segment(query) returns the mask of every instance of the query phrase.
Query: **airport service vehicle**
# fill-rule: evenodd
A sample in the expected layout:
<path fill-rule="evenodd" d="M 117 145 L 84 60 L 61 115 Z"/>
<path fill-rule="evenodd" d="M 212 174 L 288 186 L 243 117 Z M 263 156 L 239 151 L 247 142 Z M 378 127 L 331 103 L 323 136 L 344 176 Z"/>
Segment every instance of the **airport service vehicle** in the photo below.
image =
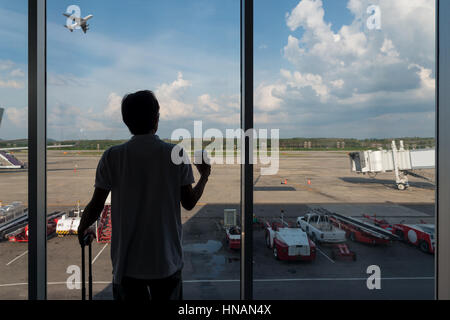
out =
<path fill-rule="evenodd" d="M 76 235 L 78 232 L 78 227 L 80 223 L 82 214 L 83 214 L 83 210 L 81 210 L 78 202 L 77 208 L 76 210 L 72 210 L 68 213 L 63 215 L 58 221 L 56 229 L 56 232 L 58 236 L 72 235 Z"/>
<path fill-rule="evenodd" d="M 314 242 L 309 239 L 307 234 L 302 229 L 286 227 L 286 225 L 282 220 L 282 223 L 274 222 L 272 224 L 266 223 L 265 239 L 267 247 L 272 249 L 273 251 L 274 258 L 278 260 L 294 260 L 311 261 L 315 260 L 316 254 L 316 246 Z"/>
<path fill-rule="evenodd" d="M 346 232 L 336 227 L 331 221 L 327 212 L 323 212 L 320 208 L 318 209 L 314 209 L 312 210 L 302 217 L 297 218 L 297 226 L 307 233 L 312 240 L 316 243 L 341 243 L 346 241 Z"/>
<path fill-rule="evenodd" d="M 415 150 L 405 150 L 403 141 L 400 141 L 400 148 L 397 150 L 396 142 L 392 140 L 392 150 L 365 151 L 349 153 L 351 168 L 352 171 L 360 174 L 368 174 L 372 177 L 379 173 L 390 172 L 394 172 L 396 180 L 396 185 L 399 190 L 404 190 L 408 188 L 409 184 L 407 175 L 409 174 L 419 177 L 424 178 L 411 172 L 411 170 L 422 169 L 429 169 L 435 167 L 435 149 Z"/>
<path fill-rule="evenodd" d="M 227 228 L 226 231 L 226 241 L 229 248 L 230 249 L 239 250 L 241 247 L 241 228 L 238 226 L 232 226 L 234 227 Z"/>
<path fill-rule="evenodd" d="M 5 239 L 5 235 L 10 233 L 14 231 L 21 225 L 26 224 L 28 217 L 28 213 L 21 202 L 14 202 L 9 205 L 4 206 L 0 203 L 0 240 Z"/>
<path fill-rule="evenodd" d="M 237 216 L 236 209 L 224 209 L 224 221 L 223 225 L 225 232 L 226 238 L 226 242 L 229 249 L 234 250 L 239 250 L 241 247 L 241 229 L 237 222 Z"/>
<path fill-rule="evenodd" d="M 112 230 L 111 215 L 111 194 L 110 192 L 105 202 L 104 208 L 101 214 L 99 219 L 96 223 L 96 238 L 98 243 L 110 243 L 111 241 Z"/>
<path fill-rule="evenodd" d="M 346 243 L 338 243 L 338 244 L 334 244 L 331 253 L 331 257 L 334 261 L 335 260 L 339 257 L 344 258 L 350 258 L 354 261 L 356 261 L 356 254 L 354 251 L 350 250 Z"/>
<path fill-rule="evenodd" d="M 14 232 L 5 236 L 8 240 L 10 242 L 28 242 L 28 224 L 24 227 L 20 228 Z M 56 231 L 56 227 L 58 220 L 59 219 L 51 219 L 47 221 L 47 239 L 51 238 L 55 233 Z"/>
<path fill-rule="evenodd" d="M 330 221 L 337 227 L 345 231 L 347 236 L 353 241 L 358 242 L 375 245 L 386 245 L 392 243 L 392 241 L 398 239 L 398 236 L 382 228 L 367 222 L 351 217 L 344 216 L 336 213 L 330 213 Z"/>
<path fill-rule="evenodd" d="M 380 220 L 375 217 L 371 217 L 367 215 L 364 215 L 365 218 L 369 220 L 374 222 L 374 224 L 398 236 L 399 240 L 404 241 L 415 246 L 419 247 L 422 252 L 434 254 L 435 250 L 435 225 L 423 223 L 419 224 L 390 224 L 385 220 Z"/>

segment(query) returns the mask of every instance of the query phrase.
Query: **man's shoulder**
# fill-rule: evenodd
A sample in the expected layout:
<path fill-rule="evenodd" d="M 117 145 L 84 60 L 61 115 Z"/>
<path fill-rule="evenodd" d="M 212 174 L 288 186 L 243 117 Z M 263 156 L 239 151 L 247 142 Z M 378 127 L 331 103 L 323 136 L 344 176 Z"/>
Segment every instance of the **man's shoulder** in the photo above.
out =
<path fill-rule="evenodd" d="M 104 155 L 105 157 L 109 157 L 107 156 L 115 154 L 119 153 L 126 148 L 126 144 L 129 142 L 126 142 L 124 143 L 112 146 L 105 150 Z"/>
<path fill-rule="evenodd" d="M 161 140 L 159 140 L 159 142 L 162 147 L 163 148 L 169 150 L 167 151 L 172 151 L 172 149 L 177 145 L 175 144 Z"/>

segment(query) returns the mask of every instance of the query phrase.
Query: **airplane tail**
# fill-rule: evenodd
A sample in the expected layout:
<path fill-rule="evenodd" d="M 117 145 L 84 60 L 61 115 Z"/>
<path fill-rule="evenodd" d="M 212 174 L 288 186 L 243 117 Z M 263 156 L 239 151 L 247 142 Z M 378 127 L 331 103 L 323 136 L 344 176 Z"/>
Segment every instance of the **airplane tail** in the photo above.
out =
<path fill-rule="evenodd" d="M 2 108 L 0 108 L 0 125 L 1 127 L 2 117 L 3 117 L 4 109 Z"/>

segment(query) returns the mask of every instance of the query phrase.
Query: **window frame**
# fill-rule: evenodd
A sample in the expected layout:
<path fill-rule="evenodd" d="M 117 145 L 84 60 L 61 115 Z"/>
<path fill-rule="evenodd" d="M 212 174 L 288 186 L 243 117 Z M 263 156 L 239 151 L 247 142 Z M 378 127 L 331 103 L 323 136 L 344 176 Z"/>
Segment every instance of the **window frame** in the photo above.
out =
<path fill-rule="evenodd" d="M 30 300 L 45 300 L 47 296 L 47 250 L 46 227 L 46 129 L 46 94 L 47 90 L 46 73 L 46 0 L 28 0 L 28 88 L 29 110 L 28 114 L 29 164 L 28 178 L 29 238 L 28 287 Z M 445 19 L 450 13 L 450 1 L 436 0 L 436 137 L 437 141 L 436 152 L 436 220 L 437 240 L 435 281 L 436 299 L 450 299 L 450 214 L 450 200 L 448 196 L 450 189 L 450 127 L 445 120 L 450 118 L 450 108 L 439 108 L 450 104 L 450 92 L 439 88 L 450 87 L 450 39 L 443 36 L 450 33 L 450 20 Z M 253 300 L 253 268 L 252 264 L 253 246 L 252 218 L 253 208 L 253 166 L 250 160 L 253 154 L 253 145 L 246 138 L 243 148 L 246 162 L 241 165 L 241 212 L 242 234 L 240 289 L 241 300 Z M 241 0 L 241 6 L 241 128 L 244 132 L 254 127 L 253 88 L 253 0 Z"/>

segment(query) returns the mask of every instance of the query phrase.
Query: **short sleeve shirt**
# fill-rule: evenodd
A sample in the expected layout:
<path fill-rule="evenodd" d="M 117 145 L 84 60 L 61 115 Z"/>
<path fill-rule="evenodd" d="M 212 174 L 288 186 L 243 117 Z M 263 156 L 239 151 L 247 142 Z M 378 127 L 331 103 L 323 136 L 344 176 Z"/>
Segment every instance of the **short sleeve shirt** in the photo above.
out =
<path fill-rule="evenodd" d="M 95 187 L 111 191 L 111 220 L 112 224 L 111 257 L 113 266 L 114 282 L 119 283 L 124 276 L 140 279 L 158 279 L 167 277 L 175 273 L 183 267 L 181 208 L 181 187 L 194 183 L 192 168 L 185 153 L 181 164 L 173 160 L 173 154 L 177 146 L 161 141 L 157 135 L 149 134 L 135 136 L 129 141 L 121 145 L 115 146 L 105 151 L 97 167 L 95 182 Z"/>

